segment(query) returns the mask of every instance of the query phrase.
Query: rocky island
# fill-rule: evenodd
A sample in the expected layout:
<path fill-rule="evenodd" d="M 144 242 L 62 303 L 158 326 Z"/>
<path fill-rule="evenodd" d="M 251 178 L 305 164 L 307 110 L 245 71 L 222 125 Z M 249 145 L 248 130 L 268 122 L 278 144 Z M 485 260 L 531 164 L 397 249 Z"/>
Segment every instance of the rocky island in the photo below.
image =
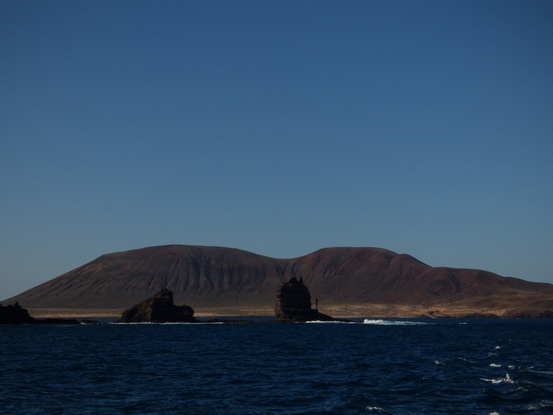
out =
<path fill-rule="evenodd" d="M 301 277 L 298 279 L 293 277 L 278 287 L 274 306 L 276 318 L 280 321 L 298 322 L 313 321 L 331 321 L 335 319 L 325 314 L 319 312 L 318 309 L 312 309 L 311 296 Z"/>
<path fill-rule="evenodd" d="M 186 305 L 176 306 L 173 301 L 173 292 L 165 288 L 153 296 L 139 303 L 124 311 L 118 322 L 130 323 L 133 322 L 153 322 L 157 323 L 170 322 L 197 322 L 193 316 L 195 311 L 191 307 Z"/>
<path fill-rule="evenodd" d="M 25 308 L 21 307 L 19 303 L 15 302 L 16 304 L 4 306 L 0 305 L 0 324 L 6 325 L 27 324 L 80 324 L 80 322 L 74 319 L 60 319 L 56 318 L 38 319 L 33 318 Z"/>
<path fill-rule="evenodd" d="M 0 324 L 28 324 L 33 323 L 34 319 L 29 315 L 28 311 L 20 306 L 18 302 L 14 303 L 16 304 L 4 306 L 0 305 Z"/>

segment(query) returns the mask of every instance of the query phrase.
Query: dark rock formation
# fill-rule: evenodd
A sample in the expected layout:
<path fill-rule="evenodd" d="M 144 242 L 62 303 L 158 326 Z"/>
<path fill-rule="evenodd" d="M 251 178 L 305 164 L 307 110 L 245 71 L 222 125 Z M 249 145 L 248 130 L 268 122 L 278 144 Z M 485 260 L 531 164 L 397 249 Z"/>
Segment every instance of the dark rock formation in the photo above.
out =
<path fill-rule="evenodd" d="M 55 318 L 41 319 L 36 319 L 30 316 L 27 310 L 21 307 L 17 301 L 14 305 L 5 306 L 0 305 L 0 324 L 71 324 L 80 324 L 79 320 L 71 319 L 59 319 Z"/>
<path fill-rule="evenodd" d="M 195 318 L 193 317 L 194 311 L 192 308 L 186 305 L 178 306 L 174 305 L 173 300 L 173 292 L 165 288 L 153 296 L 143 301 L 124 311 L 119 322 L 123 322 L 127 323 L 132 322 L 196 322 Z"/>
<path fill-rule="evenodd" d="M 311 308 L 311 296 L 301 277 L 299 280 L 293 277 L 278 287 L 275 302 L 275 315 L 279 321 L 292 321 L 296 322 L 315 321 L 333 321 L 332 317 L 321 313 Z"/>
<path fill-rule="evenodd" d="M 18 302 L 13 305 L 4 306 L 0 305 L 0 324 L 29 324 L 34 322 L 34 319 L 29 315 L 28 311 L 20 306 Z"/>

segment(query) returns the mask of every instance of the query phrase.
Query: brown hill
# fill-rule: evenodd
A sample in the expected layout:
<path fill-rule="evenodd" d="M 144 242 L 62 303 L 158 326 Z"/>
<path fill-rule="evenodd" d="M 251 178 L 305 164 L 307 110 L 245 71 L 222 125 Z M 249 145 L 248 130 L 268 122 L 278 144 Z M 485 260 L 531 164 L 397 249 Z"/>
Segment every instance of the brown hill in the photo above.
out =
<path fill-rule="evenodd" d="M 323 312 L 336 316 L 409 317 L 425 314 L 432 316 L 450 315 L 454 316 L 490 314 L 513 317 L 553 317 L 553 285 L 504 277 L 481 270 L 430 267 L 410 256 L 378 248 L 326 248 L 295 259 L 275 259 L 236 249 L 216 247 L 169 245 L 128 251 L 104 255 L 91 262 L 5 301 L 9 303 L 17 301 L 36 314 L 43 310 L 64 310 L 65 315 L 77 312 L 95 315 L 107 308 L 115 314 L 166 287 L 174 293 L 175 303 L 192 305 L 197 314 L 271 314 L 277 287 L 290 277 L 302 277 L 313 297 L 318 299 Z"/>

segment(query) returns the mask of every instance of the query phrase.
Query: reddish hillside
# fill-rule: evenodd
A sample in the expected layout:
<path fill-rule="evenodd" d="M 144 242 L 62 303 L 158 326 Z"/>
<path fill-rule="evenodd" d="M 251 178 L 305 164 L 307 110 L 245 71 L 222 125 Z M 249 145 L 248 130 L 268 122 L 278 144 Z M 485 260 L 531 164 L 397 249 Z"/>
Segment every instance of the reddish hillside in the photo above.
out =
<path fill-rule="evenodd" d="M 508 316 L 533 316 L 553 314 L 553 284 L 528 282 L 520 279 L 504 277 L 482 270 L 439 267 L 431 267 L 410 256 L 376 248 L 327 248 L 297 259 L 293 266 L 293 274 L 302 275 L 308 287 L 319 295 L 325 302 L 357 304 L 379 304 L 415 306 L 415 310 L 440 311 L 436 314 L 458 314 L 491 313 Z"/>
<path fill-rule="evenodd" d="M 152 295 L 163 288 L 167 288 L 173 291 L 175 304 L 184 303 L 193 306 L 230 306 L 236 303 L 252 302 L 254 306 L 272 302 L 276 288 L 283 278 L 286 261 L 272 259 L 241 250 L 227 248 L 175 245 L 169 245 L 107 254 L 6 301 L 18 301 L 30 308 L 126 308 Z"/>
<path fill-rule="evenodd" d="M 536 283 L 505 277 L 479 270 L 444 268 L 433 268 L 409 256 L 378 248 L 326 248 L 295 259 L 275 259 L 240 250 L 227 248 L 178 245 L 170 245 L 108 254 L 3 302 L 12 303 L 17 301 L 28 309 L 124 309 L 166 287 L 174 292 L 175 304 L 188 304 L 201 313 L 202 309 L 226 308 L 242 309 L 246 308 L 271 309 L 277 286 L 291 276 L 303 277 L 314 299 L 340 315 L 380 315 L 411 316 L 423 313 L 431 315 L 464 315 L 478 313 L 492 313 L 498 315 L 535 317 L 553 315 L 553 285 Z"/>

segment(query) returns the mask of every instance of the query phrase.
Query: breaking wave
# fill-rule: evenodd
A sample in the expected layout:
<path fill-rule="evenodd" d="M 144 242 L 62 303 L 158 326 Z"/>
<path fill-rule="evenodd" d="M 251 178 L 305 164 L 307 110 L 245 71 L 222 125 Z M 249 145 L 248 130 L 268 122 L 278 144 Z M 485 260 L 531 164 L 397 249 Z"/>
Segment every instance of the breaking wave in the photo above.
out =
<path fill-rule="evenodd" d="M 426 325 L 434 323 L 421 322 L 417 321 L 399 320 L 373 319 L 364 319 L 363 321 L 343 320 L 325 321 L 315 320 L 305 322 L 312 324 L 361 324 L 370 325 L 393 326 L 398 326 L 421 325 Z"/>
<path fill-rule="evenodd" d="M 400 326 L 413 325 L 422 325 L 433 324 L 431 323 L 421 322 L 417 321 L 395 320 L 373 319 L 365 319 L 362 324 L 383 325 L 396 325 Z"/>

